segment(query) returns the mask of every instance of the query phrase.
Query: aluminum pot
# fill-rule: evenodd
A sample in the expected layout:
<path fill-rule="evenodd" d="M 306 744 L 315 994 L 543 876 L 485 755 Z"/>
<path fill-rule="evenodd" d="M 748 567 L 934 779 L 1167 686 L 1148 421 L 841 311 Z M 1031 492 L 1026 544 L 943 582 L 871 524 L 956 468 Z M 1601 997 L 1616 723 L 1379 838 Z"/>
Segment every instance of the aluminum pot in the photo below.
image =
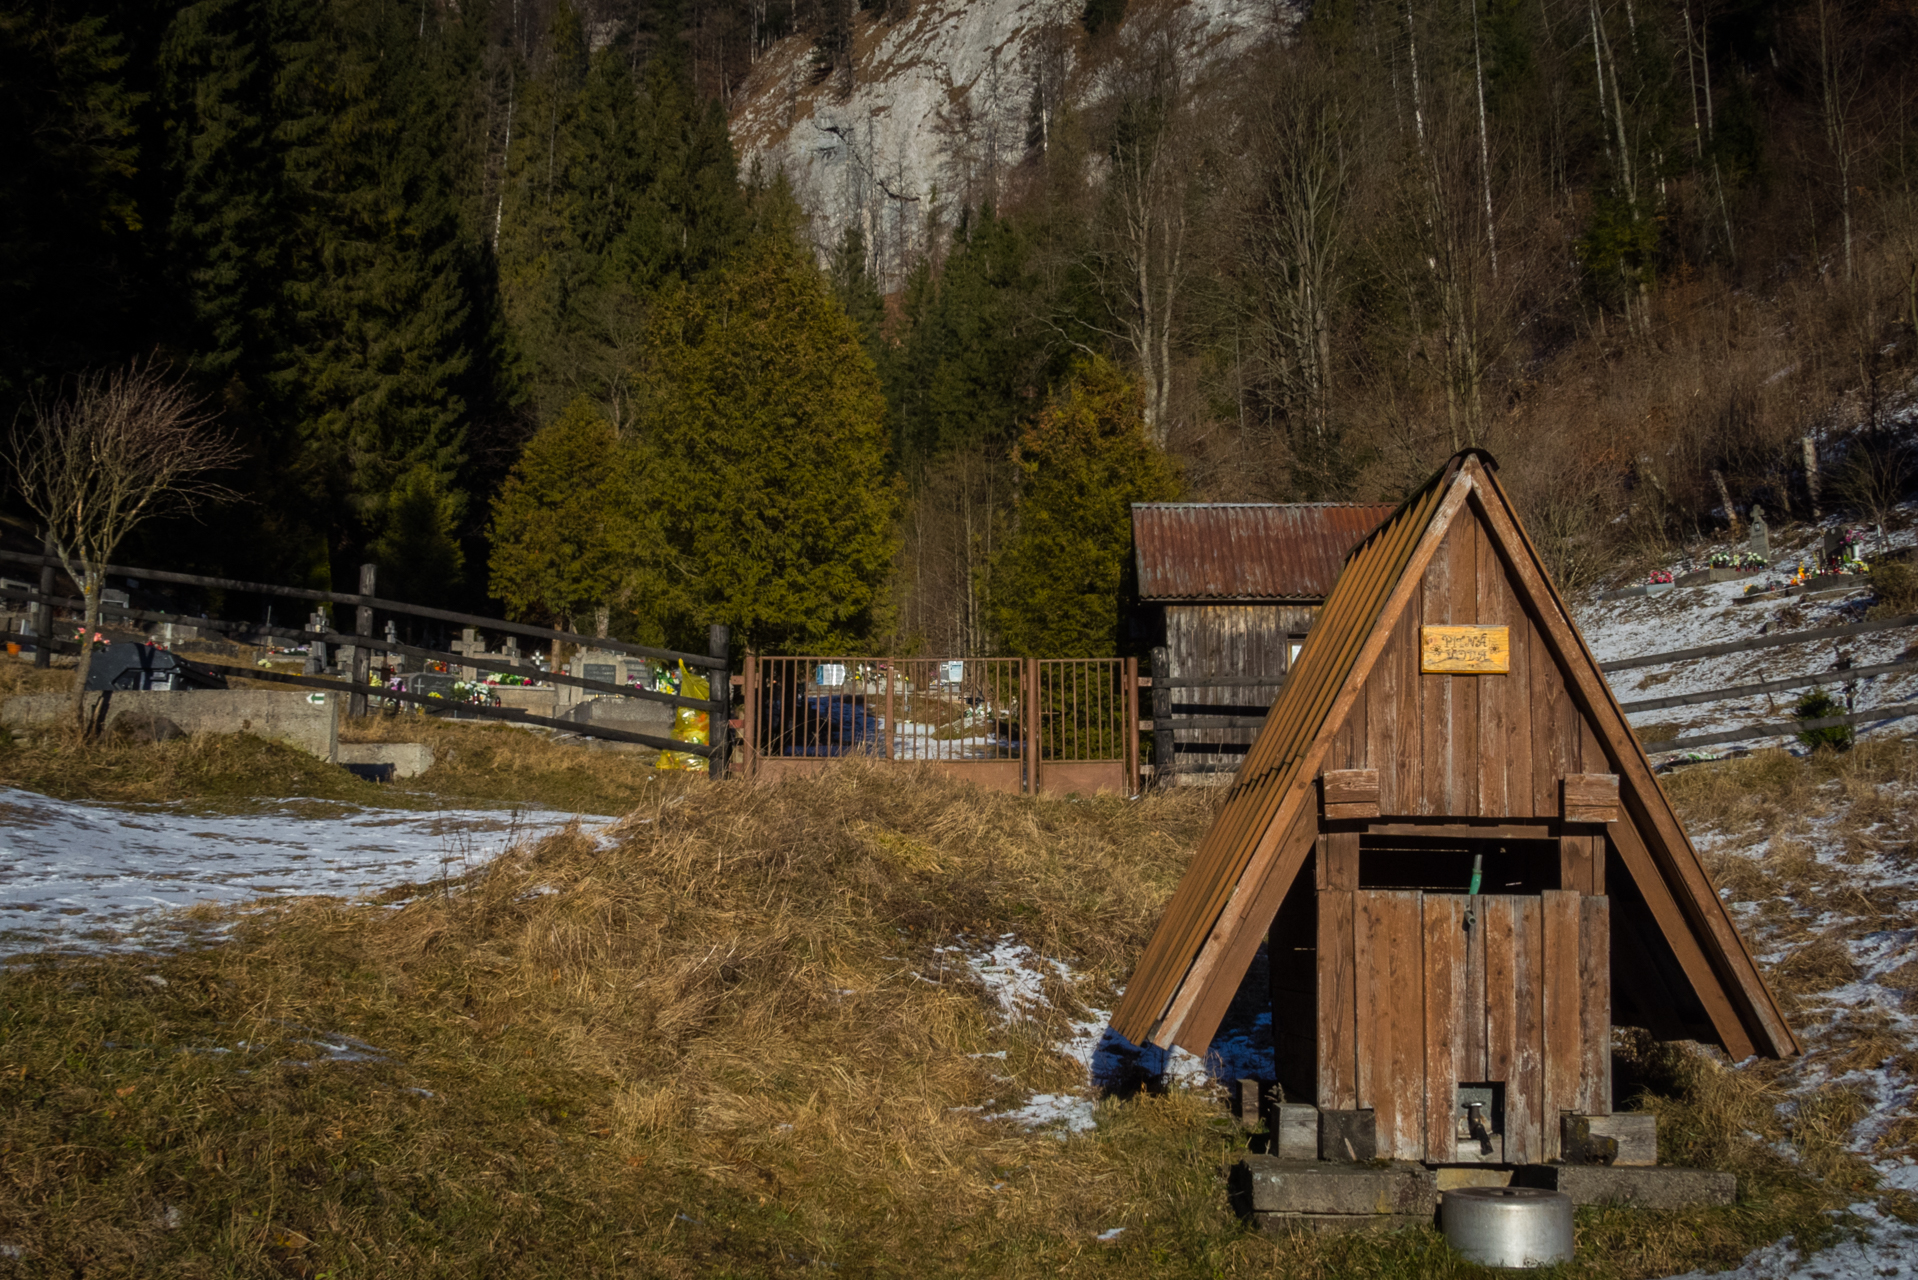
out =
<path fill-rule="evenodd" d="M 1570 1260 L 1574 1254 L 1573 1205 L 1565 1193 L 1522 1187 L 1473 1187 L 1445 1191 L 1440 1208 L 1441 1229 L 1451 1245 L 1466 1258 L 1491 1268 L 1533 1268 Z"/>

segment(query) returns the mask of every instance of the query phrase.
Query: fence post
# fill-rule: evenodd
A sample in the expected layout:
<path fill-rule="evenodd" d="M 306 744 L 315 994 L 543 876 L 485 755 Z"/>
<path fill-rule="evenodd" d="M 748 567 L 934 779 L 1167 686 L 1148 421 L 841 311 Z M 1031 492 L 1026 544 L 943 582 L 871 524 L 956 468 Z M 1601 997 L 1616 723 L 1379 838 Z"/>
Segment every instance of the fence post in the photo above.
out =
<path fill-rule="evenodd" d="M 758 660 L 756 652 L 748 649 L 743 659 L 742 702 L 742 769 L 747 778 L 755 777 L 757 764 L 756 749 L 758 734 Z"/>
<path fill-rule="evenodd" d="M 1176 769 L 1174 735 L 1170 726 L 1172 713 L 1171 660 L 1169 646 L 1157 646 L 1152 651 L 1152 715 L 1154 744 L 1153 757 L 1155 785 L 1169 784 Z"/>
<path fill-rule="evenodd" d="M 729 627 L 723 624 L 712 624 L 709 629 L 709 655 L 721 661 L 716 668 L 708 670 L 709 689 L 712 705 L 709 715 L 709 741 L 712 751 L 709 761 L 709 777 L 716 780 L 726 776 L 730 757 L 730 698 Z"/>
<path fill-rule="evenodd" d="M 886 678 L 884 712 L 884 737 L 882 741 L 882 759 L 890 761 L 894 758 L 895 746 L 895 732 L 894 728 L 895 702 L 894 672 L 892 662 L 889 658 L 886 662 Z"/>
<path fill-rule="evenodd" d="M 1125 657 L 1123 661 L 1123 676 L 1122 714 L 1124 718 L 1123 744 L 1126 794 L 1130 796 L 1139 794 L 1139 736 L 1138 661 L 1136 657 Z"/>
<path fill-rule="evenodd" d="M 50 533 L 43 538 L 43 559 L 39 581 L 40 600 L 35 613 L 35 667 L 44 669 L 50 667 L 52 631 L 52 613 L 51 598 L 54 586 L 54 567 L 55 545 Z"/>
<path fill-rule="evenodd" d="M 366 716 L 368 709 L 367 689 L 371 652 L 370 644 L 353 646 L 351 662 L 351 677 L 352 690 L 349 700 L 349 716 Z M 373 564 L 361 564 L 359 572 L 359 593 L 363 598 L 377 595 L 377 566 Z M 370 640 L 373 635 L 373 608 L 363 604 L 356 608 L 355 635 Z"/>

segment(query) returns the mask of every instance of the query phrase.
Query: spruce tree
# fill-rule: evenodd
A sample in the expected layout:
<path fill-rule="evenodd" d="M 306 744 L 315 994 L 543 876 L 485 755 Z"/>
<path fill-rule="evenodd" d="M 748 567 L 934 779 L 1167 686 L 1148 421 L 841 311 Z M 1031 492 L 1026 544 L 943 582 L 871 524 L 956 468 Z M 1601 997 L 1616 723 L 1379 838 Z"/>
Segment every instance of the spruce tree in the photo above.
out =
<path fill-rule="evenodd" d="M 897 496 L 885 470 L 884 403 L 872 362 L 820 271 L 791 243 L 762 238 L 741 261 L 702 286 L 676 291 L 661 300 L 653 321 L 644 376 L 643 459 L 646 507 L 658 517 L 662 537 L 642 595 L 657 600 L 664 633 L 682 644 L 694 643 L 708 623 L 728 623 L 739 643 L 785 652 L 838 652 L 867 638 L 896 545 L 892 525 Z"/>
<path fill-rule="evenodd" d="M 995 602 L 1002 641 L 1008 653 L 1042 657 L 1097 657 L 1119 653 L 1121 596 L 1131 544 L 1130 507 L 1132 503 L 1173 500 L 1179 496 L 1179 478 L 1173 463 L 1146 438 L 1141 390 L 1105 358 L 1082 361 L 1021 438 L 1016 458 L 1019 480 L 1016 534 L 993 568 Z"/>
<path fill-rule="evenodd" d="M 617 433 L 589 399 L 581 397 L 532 437 L 492 504 L 490 589 L 514 618 L 572 626 L 612 599 L 625 566 L 641 548 L 632 545 L 633 518 L 621 514 L 617 464 L 620 447 Z"/>

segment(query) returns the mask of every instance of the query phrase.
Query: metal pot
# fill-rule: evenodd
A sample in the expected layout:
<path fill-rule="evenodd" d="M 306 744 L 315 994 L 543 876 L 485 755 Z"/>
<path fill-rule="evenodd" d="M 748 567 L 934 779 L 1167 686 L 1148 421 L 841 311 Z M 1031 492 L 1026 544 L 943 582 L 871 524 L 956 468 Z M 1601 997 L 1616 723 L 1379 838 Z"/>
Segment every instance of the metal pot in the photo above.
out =
<path fill-rule="evenodd" d="M 1565 1193 L 1523 1187 L 1473 1187 L 1445 1191 L 1440 1208 L 1441 1229 L 1451 1245 L 1467 1258 L 1484 1266 L 1504 1268 L 1534 1268 L 1572 1259 L 1574 1251 L 1572 1200 Z"/>

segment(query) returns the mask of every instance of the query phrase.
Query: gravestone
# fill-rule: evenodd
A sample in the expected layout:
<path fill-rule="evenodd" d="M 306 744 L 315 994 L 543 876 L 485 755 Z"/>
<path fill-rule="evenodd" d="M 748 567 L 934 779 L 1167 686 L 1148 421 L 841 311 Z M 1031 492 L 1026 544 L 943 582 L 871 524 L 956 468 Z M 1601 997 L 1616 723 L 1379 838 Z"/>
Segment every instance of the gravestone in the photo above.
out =
<path fill-rule="evenodd" d="M 1771 555 L 1769 540 L 1769 529 L 1762 512 L 1762 507 L 1753 504 L 1751 520 L 1751 532 L 1747 548 L 1769 562 Z"/>
<path fill-rule="evenodd" d="M 328 658 L 327 645 L 321 640 L 311 640 L 308 645 L 308 652 L 304 668 L 305 673 L 310 675 L 323 673 L 327 666 Z M 327 616 L 316 610 L 307 618 L 305 629 L 310 632 L 324 632 L 329 630 Z"/>
<path fill-rule="evenodd" d="M 453 643 L 452 651 L 463 656 L 485 656 L 487 651 L 484 641 L 480 640 L 475 629 L 469 627 L 462 629 L 461 638 Z M 459 671 L 459 679 L 470 683 L 477 678 L 477 668 L 461 667 Z"/>

